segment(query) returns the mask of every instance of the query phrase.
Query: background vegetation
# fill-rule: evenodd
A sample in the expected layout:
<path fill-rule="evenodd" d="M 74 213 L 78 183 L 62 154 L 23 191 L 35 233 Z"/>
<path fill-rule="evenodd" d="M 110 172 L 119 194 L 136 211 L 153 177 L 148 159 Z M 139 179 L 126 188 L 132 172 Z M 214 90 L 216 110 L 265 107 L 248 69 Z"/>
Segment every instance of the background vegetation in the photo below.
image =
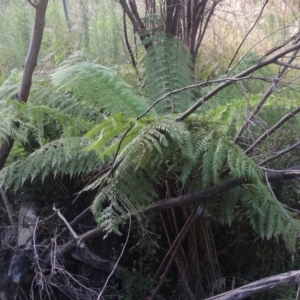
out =
<path fill-rule="evenodd" d="M 265 277 L 299 269 L 298 241 L 300 230 L 299 213 L 300 117 L 298 48 L 285 53 L 264 67 L 259 66 L 263 62 L 298 43 L 299 21 L 299 4 L 295 1 L 205 1 L 207 11 L 213 11 L 202 30 L 200 50 L 195 52 L 180 30 L 171 34 L 167 30 L 167 19 L 153 10 L 153 2 L 136 1 L 138 11 L 145 26 L 142 31 L 124 12 L 126 1 L 91 0 L 66 2 L 67 12 L 62 1 L 49 1 L 41 50 L 27 104 L 17 101 L 24 63 L 29 46 L 35 11 L 30 1 L 0 0 L 0 139 L 2 143 L 12 138 L 14 144 L 4 167 L 0 172 L 0 187 L 3 203 L 0 218 L 1 250 L 0 297 L 14 296 L 18 299 L 66 299 L 189 299 L 205 299 Z M 253 299 L 294 299 L 299 294 L 293 286 L 269 291 L 256 295 Z M 21 240 L 24 217 L 29 223 L 30 233 L 25 245 Z M 257 66 L 242 79 L 240 74 L 252 66 Z M 196 111 L 184 114 L 202 99 Z M 208 98 L 221 85 L 228 85 Z"/>

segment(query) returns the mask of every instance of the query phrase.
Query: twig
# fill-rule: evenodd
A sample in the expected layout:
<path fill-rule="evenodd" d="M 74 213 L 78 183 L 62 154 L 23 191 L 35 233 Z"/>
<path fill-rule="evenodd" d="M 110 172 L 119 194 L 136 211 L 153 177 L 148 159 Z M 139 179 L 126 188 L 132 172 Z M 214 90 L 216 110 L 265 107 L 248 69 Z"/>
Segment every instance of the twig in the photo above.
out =
<path fill-rule="evenodd" d="M 38 217 L 35 223 L 35 227 L 33 233 L 33 245 L 34 253 L 36 261 L 40 274 L 42 274 L 42 270 L 39 263 L 38 253 L 36 249 L 36 233 L 39 217 Z"/>
<path fill-rule="evenodd" d="M 15 231 L 16 228 L 14 220 L 11 206 L 4 190 L 2 189 L 4 188 L 0 188 L 0 192 L 5 206 L 6 207 L 6 211 L 8 215 L 13 231 Z"/>
<path fill-rule="evenodd" d="M 236 79 L 244 77 L 270 64 L 274 63 L 280 58 L 281 58 L 287 54 L 296 50 L 300 49 L 300 44 L 298 43 L 296 44 L 291 46 L 284 50 L 283 50 L 272 57 L 268 59 L 261 61 L 245 70 L 233 77 Z M 219 85 L 211 91 L 196 101 L 197 102 L 193 105 L 187 110 L 175 119 L 179 122 L 183 120 L 193 113 L 195 111 L 204 103 L 215 95 L 220 91 L 233 83 L 231 82 L 227 82 L 225 81 Z"/>
<path fill-rule="evenodd" d="M 130 212 L 126 206 L 121 202 L 127 211 L 129 219 L 129 227 L 127 235 L 126 240 L 122 248 L 121 254 L 119 256 L 117 260 L 113 269 L 107 278 L 105 283 L 98 297 L 97 296 L 97 300 L 100 300 L 105 289 L 110 279 L 118 265 L 121 258 L 122 257 L 126 247 L 129 240 L 130 233 L 131 227 L 131 216 Z"/>
<path fill-rule="evenodd" d="M 281 79 L 288 68 L 289 67 L 285 66 L 279 72 L 276 77 L 272 80 L 272 84 L 269 88 L 265 93 L 259 102 L 254 110 L 246 121 L 240 129 L 236 136 L 233 142 L 237 142 L 250 122 L 251 122 L 261 109 L 275 89 L 278 82 Z M 300 49 L 296 49 L 293 53 L 290 59 L 288 60 L 288 64 L 291 64 L 297 56 L 297 52 L 298 53 Z"/>
<path fill-rule="evenodd" d="M 144 116 L 155 106 L 160 102 L 165 99 L 171 95 L 190 89 L 197 88 L 195 87 L 207 86 L 214 83 L 223 83 L 225 82 L 233 84 L 242 80 L 250 79 L 254 80 L 260 80 L 269 82 L 272 81 L 271 79 L 264 77 L 246 76 L 248 77 L 239 77 L 241 78 L 230 77 L 219 79 L 201 81 L 201 82 L 187 86 L 177 89 L 176 89 L 165 94 L 154 102 L 147 110 L 137 117 L 137 120 L 141 119 Z"/>
<path fill-rule="evenodd" d="M 31 0 L 27 0 L 31 6 L 32 6 L 36 9 L 37 8 L 37 4 L 32 3 Z"/>
<path fill-rule="evenodd" d="M 293 117 L 299 112 L 300 112 L 300 106 L 299 106 L 287 114 L 282 118 L 274 125 L 263 133 L 259 138 L 257 138 L 255 142 L 244 151 L 245 154 L 247 154 L 251 152 L 257 146 L 261 143 L 268 137 L 284 124 L 287 121 Z"/>
<path fill-rule="evenodd" d="M 289 63 L 287 63 L 276 61 L 275 64 L 282 66 L 283 66 L 294 69 L 300 70 L 300 67 L 298 66 L 293 65 Z"/>
<path fill-rule="evenodd" d="M 69 223 L 61 213 L 59 209 L 56 209 L 55 204 L 53 206 L 53 210 L 58 214 L 59 218 L 63 219 L 62 220 L 65 224 L 69 230 L 71 234 L 72 234 L 76 241 L 77 240 L 78 242 L 79 238 L 78 235 L 76 233 L 70 225 Z"/>
<path fill-rule="evenodd" d="M 300 147 L 300 141 L 291 146 L 279 152 L 271 157 L 270 157 L 267 159 L 266 159 L 257 165 L 261 166 L 272 160 L 273 160 L 286 153 L 298 147 L 299 145 Z"/>
<path fill-rule="evenodd" d="M 265 7 L 268 3 L 268 0 L 265 0 L 265 2 L 262 7 L 260 12 L 254 23 L 243 39 L 236 51 L 229 64 L 227 68 L 227 70 L 225 74 L 227 74 L 232 64 L 238 53 L 240 49 L 244 43 L 248 36 L 254 28 L 259 20 L 262 14 Z"/>

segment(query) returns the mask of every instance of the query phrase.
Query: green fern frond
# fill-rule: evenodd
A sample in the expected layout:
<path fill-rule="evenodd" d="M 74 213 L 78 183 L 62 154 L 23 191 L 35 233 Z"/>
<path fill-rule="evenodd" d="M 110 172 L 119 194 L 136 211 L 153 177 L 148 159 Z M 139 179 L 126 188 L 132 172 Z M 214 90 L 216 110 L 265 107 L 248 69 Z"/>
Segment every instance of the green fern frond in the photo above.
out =
<path fill-rule="evenodd" d="M 8 165 L 0 171 L 0 186 L 13 189 L 15 192 L 20 189 L 24 182 L 28 181 L 32 182 L 38 178 L 44 180 L 47 176 L 54 175 L 54 176 L 59 175 L 61 176 L 67 174 L 71 176 L 86 174 L 101 167 L 100 163 L 97 159 L 97 155 L 91 151 L 88 153 L 81 150 L 87 145 L 87 140 L 79 138 L 69 138 L 65 140 L 59 140 L 51 142 L 42 147 L 28 156 Z"/>
<path fill-rule="evenodd" d="M 193 65 L 191 61 L 189 52 L 181 41 L 175 38 L 170 36 L 164 32 L 157 32 L 157 35 L 151 37 L 151 41 L 147 40 L 144 42 L 152 45 L 145 55 L 141 62 L 144 72 L 145 93 L 146 97 L 154 101 L 167 93 L 180 88 L 193 84 Z M 192 90 L 187 90 L 172 95 L 165 99 L 160 103 L 155 106 L 155 110 L 159 113 L 178 113 L 185 110 L 191 105 L 194 98 L 194 94 Z"/>
<path fill-rule="evenodd" d="M 101 108 L 104 113 L 109 114 L 115 113 L 121 111 L 128 116 L 137 116 L 145 111 L 148 107 L 147 102 L 133 93 L 129 85 L 119 78 L 116 72 L 98 64 L 85 61 L 73 64 L 71 64 L 72 60 L 71 58 L 70 61 L 66 61 L 62 66 L 55 70 L 51 77 L 52 83 L 59 89 L 67 93 L 71 93 L 74 98 L 78 98 L 79 100 L 88 104 L 96 105 Z"/>
<path fill-rule="evenodd" d="M 226 138 L 216 125 L 205 122 L 200 117 L 192 116 L 181 122 L 175 122 L 175 116 L 165 116 L 147 120 L 133 135 L 133 139 L 125 141 L 119 153 L 117 160 L 119 164 L 114 177 L 103 193 L 117 195 L 131 212 L 139 214 L 143 207 L 158 198 L 156 194 L 150 195 L 148 191 L 155 191 L 155 185 L 159 182 L 161 177 L 167 177 L 171 174 L 176 174 L 182 185 L 186 184 L 188 178 L 193 174 L 203 173 L 200 186 L 204 187 L 222 181 L 221 176 L 225 163 L 229 166 L 233 175 L 240 180 L 250 182 L 248 191 L 252 192 L 250 186 L 255 186 L 255 193 L 264 200 L 251 204 L 251 212 L 263 213 L 263 206 L 270 194 L 262 182 L 262 172 L 250 158 L 237 146 Z M 101 149 L 116 142 L 120 144 L 120 134 L 118 138 L 116 130 L 110 139 L 104 138 L 104 143 L 96 144 L 92 142 L 92 149 L 101 153 Z M 111 120 L 106 120 L 107 128 L 100 126 L 93 134 L 100 132 L 100 143 L 107 129 L 111 128 L 112 124 L 117 125 Z M 227 209 L 223 219 L 232 222 L 234 214 L 235 201 Z M 103 220 L 101 212 L 97 211 L 98 201 L 104 201 L 100 190 L 99 199 L 95 199 L 94 211 L 97 221 Z M 226 200 L 222 204 L 226 206 Z"/>
<path fill-rule="evenodd" d="M 227 223 L 230 227 L 234 219 L 235 215 L 235 211 L 237 207 L 237 202 L 240 200 L 241 194 L 243 190 L 240 186 L 229 191 L 224 193 L 221 195 L 220 204 L 220 219 L 223 224 Z"/>
<path fill-rule="evenodd" d="M 8 78 L 4 81 L 0 87 L 0 102 L 4 100 L 11 99 L 15 99 L 17 98 L 18 90 L 20 85 L 21 77 L 22 76 L 20 72 L 16 70 L 13 70 Z"/>

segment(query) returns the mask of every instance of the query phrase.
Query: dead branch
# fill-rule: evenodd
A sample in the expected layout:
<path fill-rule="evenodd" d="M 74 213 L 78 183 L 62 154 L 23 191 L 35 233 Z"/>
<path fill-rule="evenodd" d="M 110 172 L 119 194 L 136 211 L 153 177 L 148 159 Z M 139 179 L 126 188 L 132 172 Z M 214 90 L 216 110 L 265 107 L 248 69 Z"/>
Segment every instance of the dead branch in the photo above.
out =
<path fill-rule="evenodd" d="M 190 89 L 196 88 L 197 87 L 208 86 L 214 83 L 222 83 L 226 82 L 229 83 L 234 84 L 240 81 L 247 80 L 259 80 L 267 82 L 272 82 L 273 80 L 269 78 L 265 77 L 249 76 L 245 76 L 247 77 L 234 78 L 236 77 L 230 77 L 219 79 L 210 80 L 206 80 L 187 86 L 174 90 L 171 91 L 165 94 L 159 98 L 152 104 L 147 108 L 147 110 L 137 117 L 137 120 L 141 119 L 144 116 L 154 107 L 159 103 L 171 95 Z"/>
<path fill-rule="evenodd" d="M 261 60 L 256 64 L 241 72 L 232 78 L 241 78 L 247 76 L 260 69 L 266 66 L 274 63 L 279 59 L 292 52 L 300 49 L 300 43 L 297 43 L 283 50 L 272 57 L 268 59 L 264 60 Z M 203 104 L 219 92 L 228 86 L 232 84 L 232 81 L 226 82 L 228 81 L 225 81 L 219 85 L 211 91 L 202 97 L 193 105 L 187 110 L 175 119 L 177 120 L 175 121 L 182 121 L 194 112 Z"/>
<path fill-rule="evenodd" d="M 294 69 L 300 70 L 300 66 L 292 65 L 294 64 L 287 63 L 276 61 L 275 64 L 282 66 L 283 66 Z"/>
<path fill-rule="evenodd" d="M 206 201 L 215 196 L 238 186 L 249 183 L 245 181 L 243 182 L 234 178 L 233 178 L 214 186 L 210 187 L 200 191 L 174 198 L 168 198 L 149 205 L 145 208 L 144 212 L 147 213 L 155 212 L 196 202 L 201 201 Z M 274 182 L 282 180 L 293 179 L 300 177 L 300 165 L 284 170 L 274 171 L 268 171 L 267 174 L 269 182 Z M 91 230 L 79 236 L 79 239 L 83 242 L 94 239 L 104 233 L 104 227 L 99 227 Z M 75 240 L 70 240 L 59 248 L 56 252 L 57 256 L 64 255 L 77 248 Z M 46 261 L 50 261 L 52 255 L 48 255 L 51 248 L 52 244 L 50 243 L 43 252 L 40 256 L 40 258 L 45 258 Z M 89 206 L 81 215 L 82 219 L 87 213 L 91 213 L 91 206 Z M 81 219 L 79 216 L 70 223 L 71 227 L 75 223 L 77 224 Z M 68 229 L 64 229 L 58 236 L 63 236 L 67 230 Z M 31 269 L 34 267 L 32 265 Z"/>
<path fill-rule="evenodd" d="M 295 271 L 291 271 L 284 273 L 272 276 L 256 281 L 244 286 L 224 293 L 205 299 L 206 300 L 240 300 L 258 293 L 269 290 L 281 287 L 285 287 L 294 285 L 298 285 L 300 283 L 299 278 L 300 280 L 300 270 Z"/>
<path fill-rule="evenodd" d="M 238 140 L 242 135 L 247 126 L 248 126 L 249 122 L 251 122 L 261 109 L 275 89 L 278 82 L 283 76 L 287 70 L 289 66 L 284 66 L 273 80 L 272 83 L 259 102 L 254 110 L 246 121 L 240 129 L 236 136 L 233 142 L 237 142 Z M 293 53 L 287 64 L 289 65 L 294 61 L 297 56 L 299 49 L 296 49 Z M 278 63 L 278 60 L 277 62 L 274 63 Z"/>
<path fill-rule="evenodd" d="M 116 264 L 115 262 L 108 259 L 103 258 L 95 254 L 89 249 L 86 247 L 82 248 L 77 248 L 73 251 L 71 252 L 71 256 L 75 259 L 80 261 L 86 264 L 101 270 L 111 273 Z M 116 267 L 116 271 L 124 275 L 129 276 L 130 273 L 123 267 L 119 265 L 117 266 Z"/>
<path fill-rule="evenodd" d="M 149 299 L 150 300 L 155 300 L 161 288 L 167 277 L 179 250 L 185 239 L 191 227 L 198 218 L 200 216 L 201 216 L 204 210 L 204 205 L 203 203 L 199 203 L 196 207 L 195 209 L 188 220 L 187 220 L 182 229 L 173 243 L 171 247 L 161 263 L 161 264 L 154 277 L 158 276 L 160 271 L 165 263 L 167 258 L 171 256 L 165 269 L 163 273 L 160 278 L 159 282 Z"/>
<path fill-rule="evenodd" d="M 244 151 L 247 154 L 251 152 L 261 143 L 268 137 L 284 124 L 287 121 L 293 117 L 299 112 L 300 112 L 300 106 L 299 106 L 287 114 L 282 118 L 274 125 L 263 133 L 259 138 L 257 138 L 255 142 Z"/>
<path fill-rule="evenodd" d="M 238 47 L 231 60 L 227 68 L 227 70 L 225 74 L 227 74 L 233 62 L 242 46 L 247 38 L 251 32 L 255 27 L 257 23 L 261 17 L 263 12 L 265 8 L 268 3 L 268 0 L 265 0 L 265 1 L 258 15 L 258 16 L 252 26 L 244 37 L 242 41 Z"/>
<path fill-rule="evenodd" d="M 290 151 L 291 151 L 296 148 L 300 147 L 300 141 L 291 146 L 277 153 L 271 157 L 270 157 L 266 159 L 257 165 L 261 166 L 272 160 L 273 160 L 284 154 L 289 152 Z"/>
<path fill-rule="evenodd" d="M 16 228 L 13 216 L 13 211 L 6 194 L 4 190 L 1 188 L 0 187 L 0 191 L 6 210 L 6 211 L 8 215 L 13 231 L 14 233 L 16 230 Z"/>
<path fill-rule="evenodd" d="M 79 241 L 79 237 L 78 236 L 71 226 L 70 225 L 69 223 L 61 213 L 60 210 L 55 208 L 55 203 L 53 206 L 53 209 L 57 214 L 61 220 L 65 223 L 66 227 L 67 227 L 74 238 L 75 239 L 78 241 Z"/>

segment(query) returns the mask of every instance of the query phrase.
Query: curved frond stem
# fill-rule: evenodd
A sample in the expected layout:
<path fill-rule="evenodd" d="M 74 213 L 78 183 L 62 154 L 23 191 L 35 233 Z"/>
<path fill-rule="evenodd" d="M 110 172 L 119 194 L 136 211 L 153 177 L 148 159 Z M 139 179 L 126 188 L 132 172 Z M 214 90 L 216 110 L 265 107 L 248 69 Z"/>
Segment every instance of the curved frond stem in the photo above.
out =
<path fill-rule="evenodd" d="M 98 297 L 97 296 L 97 300 L 100 300 L 105 289 L 111 277 L 114 273 L 119 263 L 119 262 L 123 255 L 126 247 L 128 243 L 130 235 L 132 219 L 131 221 L 131 215 L 129 210 L 122 202 L 123 207 L 127 210 L 127 214 L 129 219 L 129 227 L 127 231 L 127 234 L 125 242 L 123 246 L 120 254 L 114 266 L 112 271 L 110 273 L 106 280 Z"/>
<path fill-rule="evenodd" d="M 115 154 L 113 159 L 112 166 L 110 169 L 109 173 L 108 173 L 107 177 L 111 177 L 112 176 L 114 171 L 116 170 L 117 166 L 118 165 L 120 165 L 118 164 L 120 163 L 116 164 L 116 160 L 120 150 L 122 143 L 131 129 L 132 129 L 132 127 L 134 126 L 130 125 L 121 138 L 121 139 L 118 144 L 118 147 Z"/>
<path fill-rule="evenodd" d="M 177 236 L 171 247 L 161 263 L 161 264 L 154 277 L 158 277 L 158 273 L 162 268 L 167 258 L 171 255 L 171 257 L 165 269 L 163 274 L 160 277 L 160 278 L 159 282 L 151 296 L 150 295 L 149 300 L 155 300 L 162 286 L 165 281 L 168 274 L 172 266 L 177 254 L 187 235 L 191 227 L 198 218 L 199 217 L 203 214 L 204 208 L 204 203 L 200 202 L 195 208 L 193 212 L 189 218 L 184 225 L 180 232 Z"/>

